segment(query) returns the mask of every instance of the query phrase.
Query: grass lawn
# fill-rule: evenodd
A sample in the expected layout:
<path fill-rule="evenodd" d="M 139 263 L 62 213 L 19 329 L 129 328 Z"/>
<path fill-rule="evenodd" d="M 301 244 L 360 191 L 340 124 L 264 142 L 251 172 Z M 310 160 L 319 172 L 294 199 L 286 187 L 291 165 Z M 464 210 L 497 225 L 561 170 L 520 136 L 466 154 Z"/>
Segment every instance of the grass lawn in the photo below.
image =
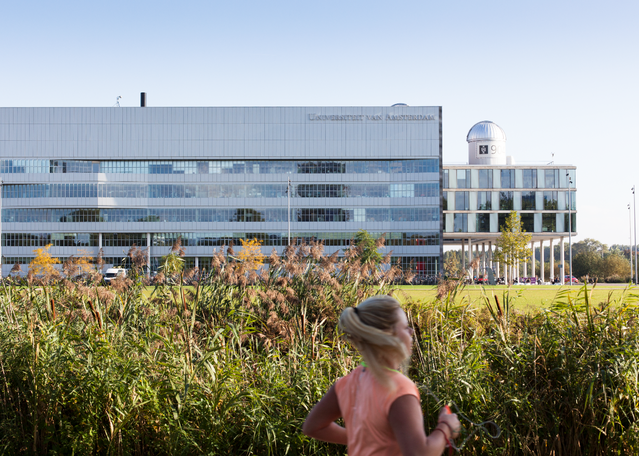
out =
<path fill-rule="evenodd" d="M 564 290 L 570 287 L 536 285 L 534 286 L 510 286 L 510 296 L 516 298 L 514 302 L 515 309 L 523 310 L 534 308 L 548 308 L 560 290 Z M 458 300 L 463 299 L 467 302 L 483 304 L 480 298 L 484 295 L 488 296 L 493 304 L 495 303 L 493 296 L 497 296 L 501 304 L 504 293 L 508 292 L 509 286 L 490 286 L 466 285 L 458 296 Z M 595 305 L 608 300 L 608 295 L 612 292 L 612 299 L 619 299 L 627 287 L 624 283 L 617 285 L 597 285 L 593 291 L 590 285 L 588 289 L 592 292 L 592 301 Z M 405 296 L 399 296 L 400 299 L 412 298 L 416 300 L 432 301 L 436 296 L 437 286 L 402 286 L 401 289 Z M 572 292 L 576 296 L 584 285 L 572 286 Z"/>

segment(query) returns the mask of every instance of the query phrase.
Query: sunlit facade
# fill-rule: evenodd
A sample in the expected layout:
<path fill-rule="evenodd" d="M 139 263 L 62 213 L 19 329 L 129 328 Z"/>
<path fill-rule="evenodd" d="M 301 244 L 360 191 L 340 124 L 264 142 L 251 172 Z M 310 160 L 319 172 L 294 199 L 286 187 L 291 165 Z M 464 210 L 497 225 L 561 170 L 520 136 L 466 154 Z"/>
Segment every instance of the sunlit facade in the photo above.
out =
<path fill-rule="evenodd" d="M 512 210 L 517 211 L 520 216 L 523 229 L 532 235 L 532 249 L 539 248 L 543 264 L 543 245 L 563 245 L 568 241 L 570 229 L 573 236 L 577 234 L 576 167 L 571 165 L 547 164 L 514 165 L 512 157 L 506 155 L 505 134 L 501 128 L 492 122 L 484 121 L 473 126 L 468 135 L 469 151 L 469 165 L 444 165 L 442 206 L 444 223 L 444 243 L 450 245 L 461 245 L 465 262 L 474 257 L 480 259 L 480 267 L 473 272 L 478 276 L 488 269 L 492 269 L 497 277 L 506 275 L 491 258 L 495 240 L 500 236 L 500 230 Z M 532 256 L 529 261 L 518 267 L 519 275 L 534 276 L 535 260 Z M 551 277 L 544 277 L 543 267 L 540 278 L 545 281 L 554 279 L 551 266 Z M 563 264 L 564 248 L 560 250 Z"/>
<path fill-rule="evenodd" d="M 208 267 L 214 249 L 254 237 L 262 241 L 263 253 L 282 252 L 290 237 L 294 242 L 323 241 L 327 253 L 345 249 L 360 228 L 376 236 L 386 235 L 386 249 L 405 266 L 412 264 L 422 275 L 435 275 L 441 270 L 443 222 L 441 215 L 442 173 L 441 107 L 409 107 L 404 105 L 389 107 L 219 108 L 0 108 L 0 175 L 2 179 L 2 272 L 6 276 L 15 263 L 27 265 L 34 256 L 33 250 L 52 243 L 51 254 L 61 259 L 80 254 L 95 256 L 101 248 L 108 264 L 119 264 L 133 244 L 147 250 L 152 267 L 157 267 L 158 259 L 167 254 L 174 241 L 181 236 L 188 267 Z M 287 191 L 290 179 L 290 211 Z"/>

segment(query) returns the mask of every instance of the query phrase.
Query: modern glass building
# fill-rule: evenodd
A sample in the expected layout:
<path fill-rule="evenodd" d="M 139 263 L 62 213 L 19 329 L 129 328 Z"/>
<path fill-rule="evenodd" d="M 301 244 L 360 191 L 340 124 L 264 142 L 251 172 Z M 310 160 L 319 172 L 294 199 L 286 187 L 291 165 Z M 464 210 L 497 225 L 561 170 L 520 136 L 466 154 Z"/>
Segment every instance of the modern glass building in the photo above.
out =
<path fill-rule="evenodd" d="M 540 165 L 515 165 L 513 159 L 505 154 L 506 136 L 502 129 L 492 122 L 484 121 L 472 127 L 467 137 L 469 145 L 469 165 L 445 165 L 443 172 L 443 193 L 444 243 L 462 245 L 463 258 L 469 252 L 469 258 L 480 257 L 479 275 L 486 269 L 493 269 L 499 277 L 507 274 L 490 260 L 494 242 L 500 235 L 500 230 L 511 211 L 519 212 L 524 230 L 532 234 L 532 250 L 539 246 L 543 265 L 543 247 L 546 242 L 552 247 L 555 242 L 561 243 L 561 265 L 564 261 L 564 242 L 568 240 L 570 228 L 573 236 L 577 234 L 576 187 L 576 167 L 571 165 L 560 165 L 552 163 Z M 523 276 L 533 276 L 535 269 L 534 256 L 518 269 Z M 553 279 L 553 258 L 551 254 L 551 278 L 546 278 L 542 267 L 541 280 Z"/>
<path fill-rule="evenodd" d="M 0 176 L 3 180 L 1 237 L 2 273 L 6 276 L 15 263 L 28 265 L 35 249 L 52 243 L 51 254 L 63 260 L 70 255 L 87 254 L 95 257 L 101 248 L 108 264 L 120 264 L 131 245 L 147 249 L 153 268 L 179 236 L 186 249 L 187 267 L 209 267 L 213 249 L 255 237 L 263 242 L 263 253 L 282 252 L 290 237 L 298 243 L 312 239 L 324 241 L 326 253 L 345 249 L 360 228 L 376 236 L 386 235 L 386 249 L 405 266 L 412 263 L 421 275 L 436 275 L 441 269 L 443 226 L 441 214 L 442 176 L 442 124 L 441 107 L 391 107 L 153 108 L 0 108 Z"/>

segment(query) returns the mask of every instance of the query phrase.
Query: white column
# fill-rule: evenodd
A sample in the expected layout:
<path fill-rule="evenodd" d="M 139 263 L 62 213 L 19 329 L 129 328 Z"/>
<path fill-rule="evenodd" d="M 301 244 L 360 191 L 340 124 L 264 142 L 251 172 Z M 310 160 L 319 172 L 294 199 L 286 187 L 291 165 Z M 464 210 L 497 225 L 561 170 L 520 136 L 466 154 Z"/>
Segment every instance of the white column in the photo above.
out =
<path fill-rule="evenodd" d="M 523 275 L 524 277 L 528 277 L 527 265 L 528 263 L 529 262 L 525 261 L 523 263 Z"/>
<path fill-rule="evenodd" d="M 550 265 L 550 273 L 549 271 L 550 277 L 549 279 L 552 283 L 554 280 L 554 255 L 553 240 L 551 237 L 550 242 L 550 259 L 549 257 Z"/>
<path fill-rule="evenodd" d="M 482 243 L 482 256 L 481 254 L 482 260 L 481 265 L 482 275 L 486 276 L 486 256 L 485 243 L 486 242 Z"/>
<path fill-rule="evenodd" d="M 147 243 L 147 277 L 150 277 L 151 267 L 151 237 L 150 233 L 146 233 Z"/>
<path fill-rule="evenodd" d="M 461 246 L 461 268 L 463 273 L 465 273 L 466 268 L 465 263 L 466 265 L 465 258 L 465 245 L 463 240 L 462 239 Z"/>
<path fill-rule="evenodd" d="M 469 266 L 469 276 L 472 281 L 473 277 L 473 269 L 471 265 L 472 263 L 473 258 L 472 251 L 472 243 L 471 238 L 468 238 L 468 246 Z"/>
<path fill-rule="evenodd" d="M 100 250 L 101 248 L 102 250 L 103 243 L 103 239 L 101 231 L 99 234 L 98 232 L 98 255 Z M 101 274 L 105 273 L 102 270 L 97 271 Z M 97 254 L 96 257 L 97 259 Z"/>
<path fill-rule="evenodd" d="M 195 259 L 195 269 L 198 269 L 199 271 L 199 257 L 196 256 Z"/>
<path fill-rule="evenodd" d="M 489 266 L 492 270 L 493 266 L 493 254 L 492 241 L 489 241 Z"/>
<path fill-rule="evenodd" d="M 506 286 L 509 282 L 508 271 L 508 266 L 505 262 L 503 265 L 503 275 Z"/>
<path fill-rule="evenodd" d="M 540 279 L 543 283 L 545 281 L 544 266 L 545 265 L 544 250 L 543 240 L 540 240 Z"/>
<path fill-rule="evenodd" d="M 536 276 L 535 261 L 535 245 L 534 241 L 531 241 L 532 255 L 532 269 L 531 276 Z"/>

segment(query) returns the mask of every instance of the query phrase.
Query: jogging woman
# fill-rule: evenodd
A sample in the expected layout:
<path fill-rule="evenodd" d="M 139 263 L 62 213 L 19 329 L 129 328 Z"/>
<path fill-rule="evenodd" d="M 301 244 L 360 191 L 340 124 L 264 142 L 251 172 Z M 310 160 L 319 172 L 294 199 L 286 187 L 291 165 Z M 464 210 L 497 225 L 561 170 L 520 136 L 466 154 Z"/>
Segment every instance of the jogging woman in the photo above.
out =
<path fill-rule="evenodd" d="M 442 409 L 438 419 L 438 423 L 429 436 L 425 435 L 419 392 L 415 384 L 400 371 L 403 364 L 411 357 L 413 331 L 398 301 L 391 297 L 383 295 L 369 298 L 356 307 L 345 308 L 340 317 L 339 326 L 364 359 L 364 363 L 345 377 L 339 378 L 310 412 L 303 426 L 303 433 L 318 440 L 347 445 L 349 456 L 393 455 L 441 455 L 451 438 L 457 437 L 460 427 L 457 416 Z M 340 417 L 344 419 L 345 428 L 334 422 Z"/>

